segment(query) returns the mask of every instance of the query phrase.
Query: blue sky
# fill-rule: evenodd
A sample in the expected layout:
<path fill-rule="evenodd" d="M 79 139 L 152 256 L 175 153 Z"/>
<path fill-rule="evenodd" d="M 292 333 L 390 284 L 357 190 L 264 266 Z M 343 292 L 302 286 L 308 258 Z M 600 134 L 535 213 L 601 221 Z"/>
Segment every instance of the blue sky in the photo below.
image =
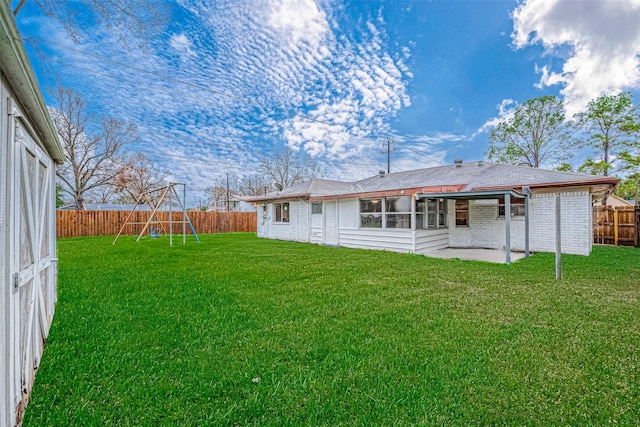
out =
<path fill-rule="evenodd" d="M 131 149 L 148 155 L 176 181 L 189 183 L 194 201 L 201 190 L 226 173 L 241 175 L 254 173 L 260 159 L 287 146 L 310 154 L 326 167 L 326 178 L 352 180 L 370 176 L 387 167 L 381 144 L 389 137 L 397 143 L 392 154 L 392 172 L 451 163 L 458 157 L 467 161 L 483 159 L 491 128 L 516 105 L 528 99 L 549 94 L 561 96 L 569 115 L 582 110 L 589 100 L 601 94 L 632 90 L 636 103 L 640 101 L 640 0 L 416 1 L 264 0 L 181 0 L 172 7 L 172 20 L 161 35 L 153 38 L 148 52 L 122 48 L 114 37 L 87 21 L 79 42 L 73 43 L 56 21 L 41 15 L 30 1 L 17 20 L 24 37 L 36 37 L 47 58 L 43 61 L 30 49 L 34 68 L 44 89 L 58 83 L 78 90 L 98 114 L 130 120 L 138 124 L 143 140 Z"/>

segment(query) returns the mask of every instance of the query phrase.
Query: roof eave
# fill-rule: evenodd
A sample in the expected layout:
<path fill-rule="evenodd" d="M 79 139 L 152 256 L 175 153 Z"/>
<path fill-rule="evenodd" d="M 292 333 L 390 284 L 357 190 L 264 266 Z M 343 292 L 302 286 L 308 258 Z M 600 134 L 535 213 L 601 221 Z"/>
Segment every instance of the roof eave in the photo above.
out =
<path fill-rule="evenodd" d="M 550 182 L 531 184 L 518 184 L 499 186 L 477 187 L 472 188 L 472 191 L 487 191 L 505 189 L 521 189 L 524 187 L 528 187 L 532 189 L 572 187 L 580 186 L 603 185 L 610 185 L 614 187 L 619 183 L 619 179 L 612 177 L 595 177 L 591 179 L 567 181 Z"/>
<path fill-rule="evenodd" d="M 310 199 L 310 193 L 300 193 L 298 194 L 288 194 L 268 195 L 252 197 L 248 195 L 244 201 L 251 203 L 257 203 L 273 201 L 278 200 L 289 200 Z"/>

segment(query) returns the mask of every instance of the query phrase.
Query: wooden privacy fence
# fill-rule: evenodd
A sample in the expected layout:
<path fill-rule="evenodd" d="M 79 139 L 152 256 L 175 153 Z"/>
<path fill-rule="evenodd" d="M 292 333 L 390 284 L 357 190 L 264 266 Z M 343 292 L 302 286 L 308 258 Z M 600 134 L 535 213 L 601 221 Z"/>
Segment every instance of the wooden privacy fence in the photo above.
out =
<path fill-rule="evenodd" d="M 597 244 L 604 244 L 630 246 L 640 247 L 640 207 L 625 207 L 593 206 L 593 242 Z"/>
<path fill-rule="evenodd" d="M 70 237 L 116 235 L 120 230 L 130 212 L 126 211 L 101 211 L 79 210 L 56 210 L 56 216 L 57 238 Z M 255 212 L 212 212 L 190 211 L 188 215 L 197 234 L 202 234 L 228 232 L 255 232 L 257 228 L 257 216 Z M 122 234 L 128 235 L 138 235 L 151 214 L 151 211 L 135 211 L 130 221 L 138 224 L 128 224 Z M 161 224 L 152 224 L 152 228 L 160 228 L 163 233 L 169 233 L 169 212 L 157 212 L 157 217 Z M 173 234 L 182 234 L 182 212 L 173 212 Z M 187 234 L 191 234 L 190 226 L 186 225 Z"/>

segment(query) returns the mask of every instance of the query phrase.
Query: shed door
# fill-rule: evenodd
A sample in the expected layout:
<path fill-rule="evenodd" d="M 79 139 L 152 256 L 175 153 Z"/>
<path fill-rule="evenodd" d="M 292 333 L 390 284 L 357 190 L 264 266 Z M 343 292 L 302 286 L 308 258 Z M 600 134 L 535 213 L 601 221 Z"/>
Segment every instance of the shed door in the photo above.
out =
<path fill-rule="evenodd" d="M 324 208 L 324 231 L 323 229 L 324 244 L 329 245 L 338 245 L 338 226 L 337 201 L 325 201 Z"/>
<path fill-rule="evenodd" d="M 56 292 L 55 286 L 55 259 L 53 251 L 55 244 L 55 229 L 53 204 L 54 186 L 54 171 L 52 161 L 46 152 L 37 145 L 21 122 L 15 120 L 15 151 L 14 182 L 12 186 L 15 194 L 12 220 L 12 235 L 15 255 L 12 263 L 14 322 L 12 329 L 14 336 L 14 348 L 18 348 L 16 374 L 20 379 L 19 390 L 16 390 L 17 405 L 24 404 L 26 396 L 30 392 L 52 318 Z"/>

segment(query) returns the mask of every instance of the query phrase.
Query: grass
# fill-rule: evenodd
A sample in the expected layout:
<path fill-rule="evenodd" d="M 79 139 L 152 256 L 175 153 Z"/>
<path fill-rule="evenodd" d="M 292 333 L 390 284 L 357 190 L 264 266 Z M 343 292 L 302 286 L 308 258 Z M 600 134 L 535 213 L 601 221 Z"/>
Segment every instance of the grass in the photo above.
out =
<path fill-rule="evenodd" d="M 426 258 L 422 256 L 261 240 L 250 234 L 202 235 L 202 242 L 170 247 L 165 239 L 147 239 L 135 244 L 134 238 L 123 238 L 113 247 L 112 237 L 59 240 L 59 298 L 52 327 L 25 419 L 24 426 L 86 425 L 115 426 L 173 425 L 190 426 L 215 425 L 389 425 L 640 425 L 640 250 L 633 248 L 595 247 L 591 257 L 563 256 L 563 281 L 556 282 L 554 254 L 538 254 L 510 265 Z"/>

